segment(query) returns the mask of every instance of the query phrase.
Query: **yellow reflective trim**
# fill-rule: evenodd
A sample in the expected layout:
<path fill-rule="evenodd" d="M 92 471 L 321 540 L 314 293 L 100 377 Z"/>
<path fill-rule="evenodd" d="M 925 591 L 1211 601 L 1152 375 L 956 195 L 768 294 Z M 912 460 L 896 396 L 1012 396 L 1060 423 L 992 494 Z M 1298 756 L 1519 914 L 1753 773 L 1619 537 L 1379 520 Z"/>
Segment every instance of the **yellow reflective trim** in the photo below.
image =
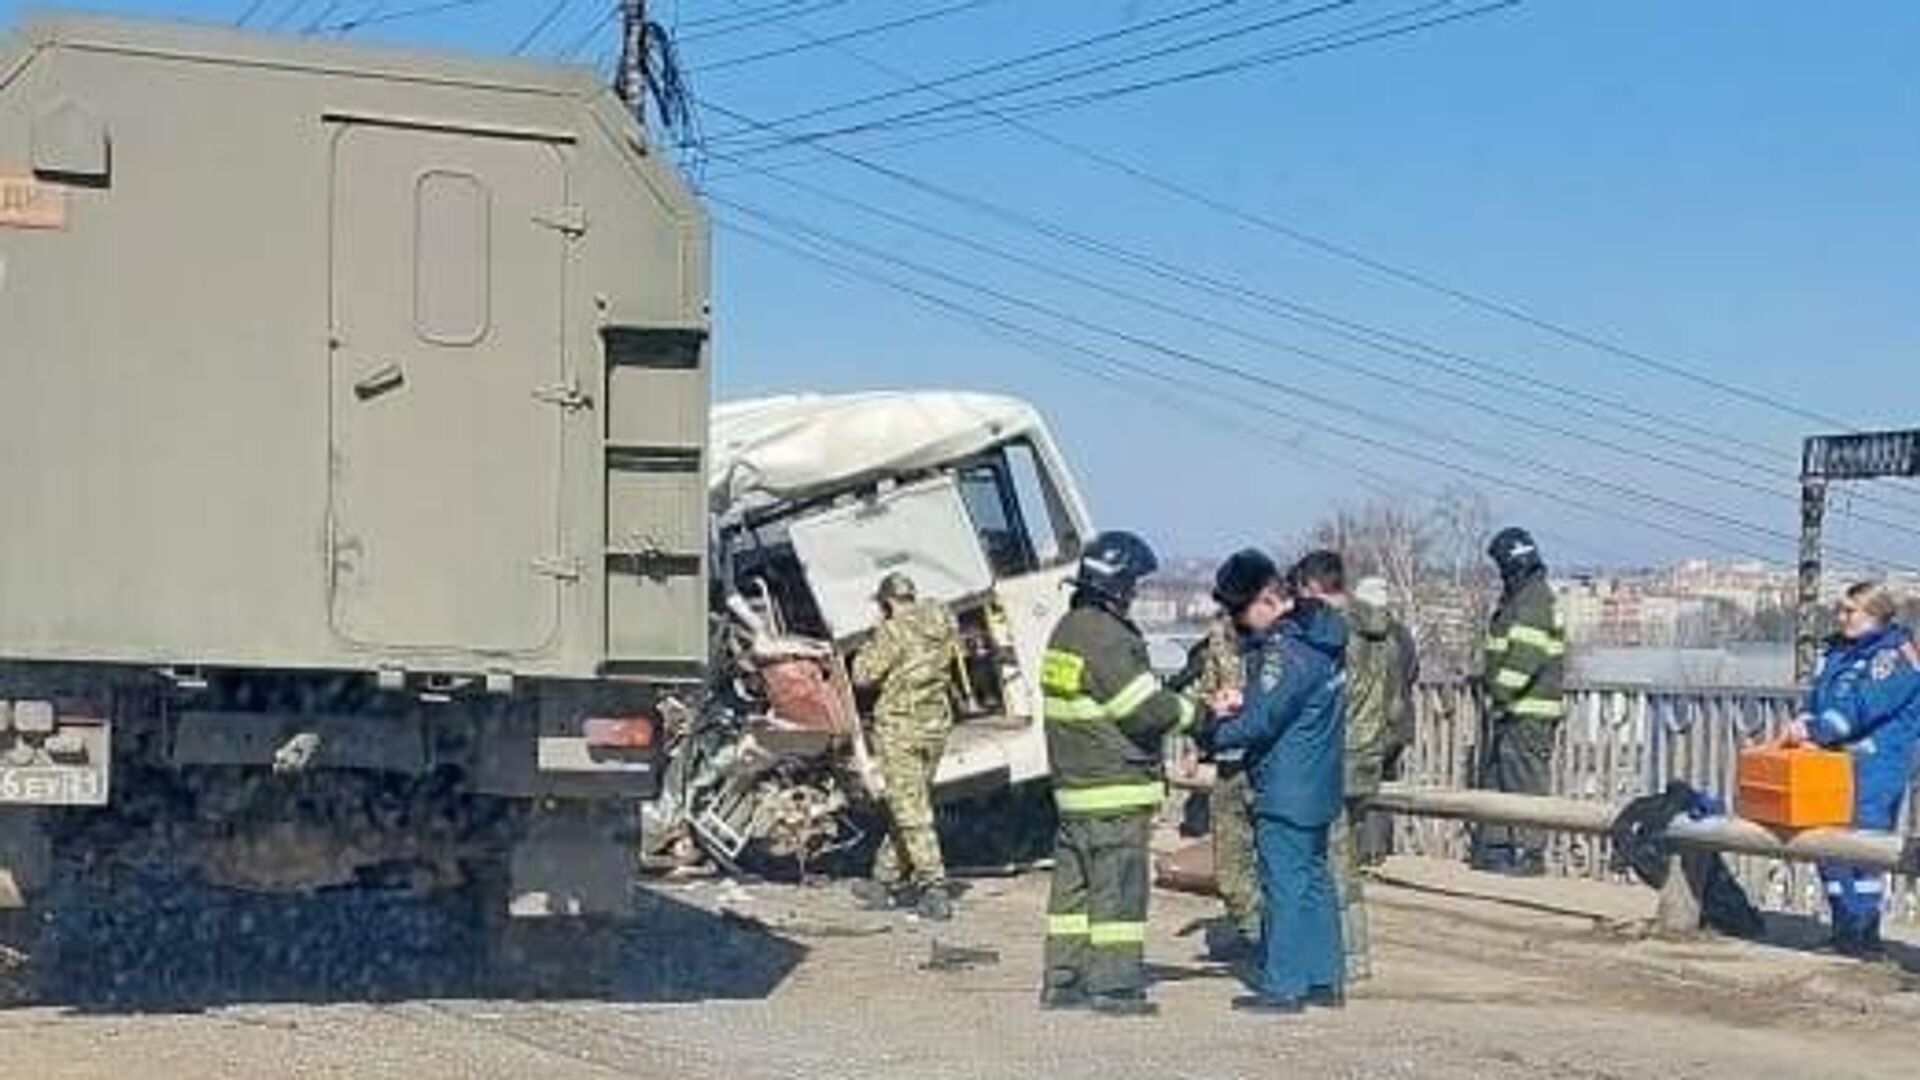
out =
<path fill-rule="evenodd" d="M 1159 680 L 1150 672 L 1143 672 L 1105 702 L 1105 708 L 1109 715 L 1118 718 L 1127 716 L 1146 703 L 1160 688 Z"/>
<path fill-rule="evenodd" d="M 1508 668 L 1499 670 L 1494 679 L 1495 685 L 1507 689 L 1524 689 L 1531 681 L 1526 673 Z"/>
<path fill-rule="evenodd" d="M 1564 650 L 1564 645 L 1551 633 L 1528 626 L 1521 625 L 1512 627 L 1509 632 L 1510 639 L 1513 643 L 1527 645 L 1552 655 L 1557 655 Z"/>
<path fill-rule="evenodd" d="M 1174 729 L 1177 732 L 1184 732 L 1193 727 L 1198 718 L 1198 709 L 1194 701 L 1183 696 L 1178 698 L 1180 710 L 1180 715 Z"/>
<path fill-rule="evenodd" d="M 1162 783 L 1154 782 L 1114 784 L 1080 788 L 1058 788 L 1055 792 L 1056 805 L 1062 813 L 1083 814 L 1158 807 L 1166 796 Z"/>
<path fill-rule="evenodd" d="M 1073 653 L 1057 650 L 1047 650 L 1043 656 L 1041 666 L 1041 683 L 1043 691 L 1062 697 L 1074 697 L 1080 695 L 1085 668 L 1085 659 Z"/>
<path fill-rule="evenodd" d="M 1089 914 L 1083 913 L 1075 914 L 1049 914 L 1047 918 L 1047 935 L 1054 937 L 1073 937 L 1088 936 L 1091 926 Z"/>
<path fill-rule="evenodd" d="M 1485 638 L 1484 645 L 1486 651 L 1495 653 L 1504 652 L 1509 648 L 1509 640 L 1503 636 L 1495 636 L 1490 634 Z"/>
<path fill-rule="evenodd" d="M 1563 716 L 1565 711 L 1564 701 L 1556 698 L 1522 698 L 1510 707 L 1511 714 L 1517 717 L 1552 719 L 1557 719 Z"/>
<path fill-rule="evenodd" d="M 1147 922 L 1102 922 L 1091 924 L 1089 932 L 1091 944 L 1096 947 L 1109 946 L 1136 945 L 1145 943 L 1146 938 Z"/>
<path fill-rule="evenodd" d="M 1107 720 L 1108 712 L 1090 697 L 1061 698 L 1047 697 L 1043 701 L 1043 715 L 1047 721 L 1054 722 L 1080 723 Z"/>

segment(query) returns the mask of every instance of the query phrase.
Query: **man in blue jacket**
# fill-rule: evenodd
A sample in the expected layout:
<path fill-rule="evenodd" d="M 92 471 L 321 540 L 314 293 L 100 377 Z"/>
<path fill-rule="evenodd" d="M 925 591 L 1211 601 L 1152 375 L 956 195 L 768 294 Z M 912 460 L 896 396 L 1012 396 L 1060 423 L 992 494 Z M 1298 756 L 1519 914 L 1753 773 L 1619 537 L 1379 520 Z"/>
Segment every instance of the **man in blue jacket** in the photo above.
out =
<path fill-rule="evenodd" d="M 1246 633 L 1247 679 L 1243 702 L 1226 693 L 1211 704 L 1218 717 L 1201 727 L 1197 739 L 1216 750 L 1244 749 L 1255 794 L 1257 856 L 1264 900 L 1260 965 L 1247 975 L 1253 994 L 1234 999 L 1235 1009 L 1268 1013 L 1297 1013 L 1309 1004 L 1337 1007 L 1344 1002 L 1344 953 L 1337 897 L 1328 856 L 1329 827 L 1343 811 L 1344 691 L 1343 657 L 1348 629 L 1339 614 L 1319 601 L 1296 599 L 1285 583 L 1277 579 L 1265 585 L 1240 622 Z"/>

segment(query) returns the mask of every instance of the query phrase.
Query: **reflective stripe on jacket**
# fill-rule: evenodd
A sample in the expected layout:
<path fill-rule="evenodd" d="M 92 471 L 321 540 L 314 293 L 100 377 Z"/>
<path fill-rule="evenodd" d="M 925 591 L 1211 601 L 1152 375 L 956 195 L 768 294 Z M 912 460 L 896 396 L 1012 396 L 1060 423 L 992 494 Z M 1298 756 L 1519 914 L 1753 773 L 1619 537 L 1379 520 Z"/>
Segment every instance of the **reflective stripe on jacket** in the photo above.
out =
<path fill-rule="evenodd" d="M 1564 680 L 1566 646 L 1553 595 L 1544 573 L 1533 576 L 1505 595 L 1492 618 L 1485 644 L 1484 682 L 1490 710 L 1496 715 L 1519 719 L 1557 721 L 1565 715 Z"/>
<path fill-rule="evenodd" d="M 1146 644 L 1136 627 L 1098 606 L 1084 605 L 1069 611 L 1053 632 L 1041 671 L 1048 753 L 1054 776 L 1056 801 L 1061 814 L 1081 816 L 1105 816 L 1155 810 L 1164 797 L 1161 739 L 1168 733 L 1188 728 L 1197 716 L 1193 702 L 1164 688 L 1149 666 Z"/>

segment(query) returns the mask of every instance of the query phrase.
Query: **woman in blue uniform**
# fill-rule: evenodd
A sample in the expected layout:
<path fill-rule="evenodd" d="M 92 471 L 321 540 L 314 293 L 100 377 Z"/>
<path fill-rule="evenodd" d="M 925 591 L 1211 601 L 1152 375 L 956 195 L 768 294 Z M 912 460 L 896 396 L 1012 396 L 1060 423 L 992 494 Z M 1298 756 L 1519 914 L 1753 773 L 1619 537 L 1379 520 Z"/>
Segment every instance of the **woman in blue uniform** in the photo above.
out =
<path fill-rule="evenodd" d="M 1852 754 L 1855 829 L 1893 831 L 1920 752 L 1920 655 L 1909 631 L 1895 620 L 1895 603 L 1885 587 L 1865 581 L 1849 588 L 1838 608 L 1839 631 L 1829 641 L 1813 680 L 1803 715 L 1786 731 L 1788 742 L 1810 742 Z M 1879 928 L 1886 877 L 1877 871 L 1825 863 L 1820 868 L 1831 908 L 1834 949 L 1849 956 L 1873 956 L 1883 951 Z"/>

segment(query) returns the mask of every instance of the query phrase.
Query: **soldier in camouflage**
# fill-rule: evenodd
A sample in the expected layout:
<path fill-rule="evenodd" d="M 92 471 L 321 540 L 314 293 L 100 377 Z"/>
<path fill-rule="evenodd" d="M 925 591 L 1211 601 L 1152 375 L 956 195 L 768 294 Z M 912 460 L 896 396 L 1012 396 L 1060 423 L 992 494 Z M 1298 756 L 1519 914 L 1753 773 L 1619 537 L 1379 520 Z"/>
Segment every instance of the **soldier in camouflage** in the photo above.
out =
<path fill-rule="evenodd" d="M 907 575 L 895 572 L 883 579 L 875 598 L 886 614 L 870 641 L 855 658 L 851 673 L 857 686 L 878 689 L 872 724 L 885 791 L 889 830 L 874 863 L 873 880 L 856 883 L 855 894 L 870 907 L 894 907 L 912 903 L 922 917 L 943 921 L 951 917 L 951 900 L 934 820 L 931 786 L 953 722 L 952 700 L 954 663 L 959 649 L 957 626 L 950 612 L 941 604 L 919 601 L 915 584 Z"/>
<path fill-rule="evenodd" d="M 1408 672 L 1415 670 L 1404 652 L 1407 636 L 1386 609 L 1351 596 L 1346 587 L 1344 562 L 1336 552 L 1316 551 L 1303 558 L 1291 574 L 1301 594 L 1322 600 L 1344 613 L 1349 630 L 1346 647 L 1345 812 L 1330 831 L 1329 849 L 1342 916 L 1348 983 L 1371 977 L 1369 930 L 1361 871 L 1359 835 L 1365 816 L 1364 801 L 1380 789 L 1387 759 L 1400 732 L 1402 717 L 1397 702 L 1409 698 Z"/>

